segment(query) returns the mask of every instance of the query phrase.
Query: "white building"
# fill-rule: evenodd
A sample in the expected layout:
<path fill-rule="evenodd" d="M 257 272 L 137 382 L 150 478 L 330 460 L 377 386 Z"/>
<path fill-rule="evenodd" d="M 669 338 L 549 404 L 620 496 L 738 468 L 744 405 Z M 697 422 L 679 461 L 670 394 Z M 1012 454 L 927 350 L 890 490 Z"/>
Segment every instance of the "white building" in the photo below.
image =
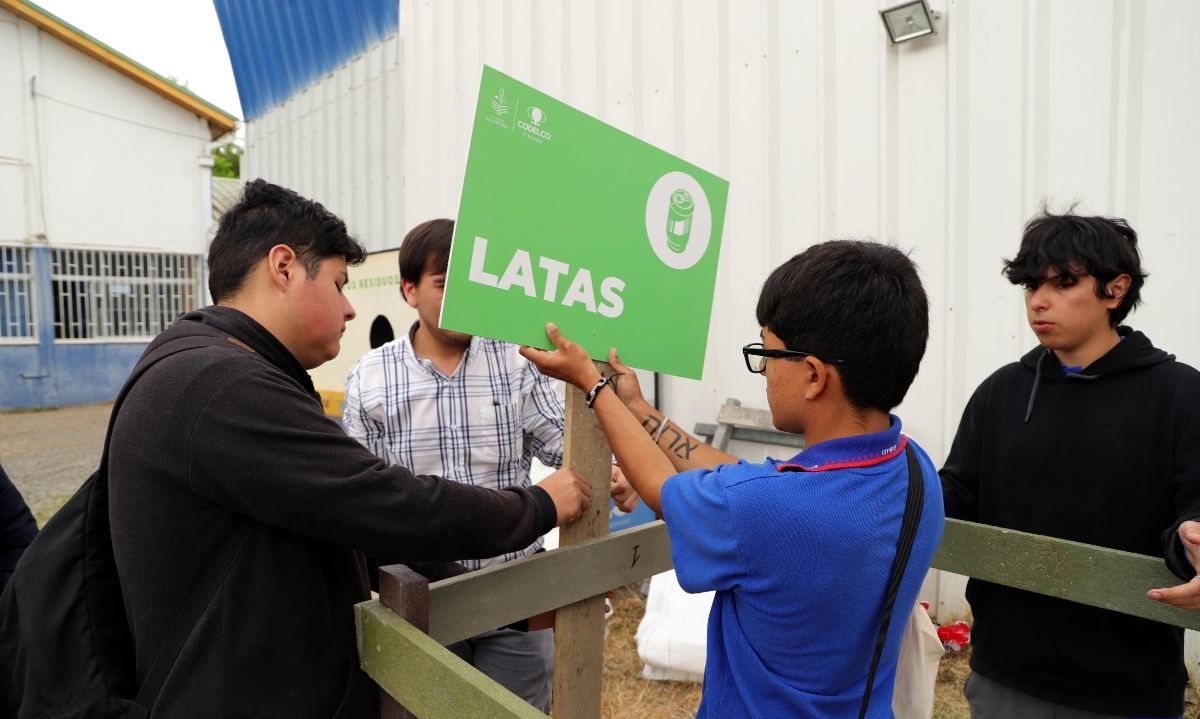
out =
<path fill-rule="evenodd" d="M 0 408 L 50 406 L 113 399 L 146 343 L 182 312 L 204 304 L 203 257 L 211 215 L 209 143 L 233 130 L 237 119 L 33 4 L 18 0 L 0 0 Z"/>
<path fill-rule="evenodd" d="M 397 246 L 406 229 L 427 218 L 456 215 L 481 67 L 486 63 L 731 181 L 730 200 L 703 380 L 661 378 L 659 406 L 684 426 L 712 420 L 727 396 L 764 407 L 762 379 L 746 373 L 738 348 L 758 335 L 753 310 L 759 287 L 771 268 L 808 246 L 828 238 L 869 236 L 913 249 L 932 302 L 931 339 L 918 380 L 897 413 L 937 463 L 944 458 L 968 397 L 984 377 L 1034 346 L 1019 292 L 1000 277 L 1001 259 L 1014 255 L 1023 225 L 1045 199 L 1059 205 L 1078 200 L 1081 211 L 1126 217 L 1139 232 L 1150 279 L 1132 323 L 1185 362 L 1200 367 L 1200 304 L 1194 300 L 1193 271 L 1200 263 L 1200 202 L 1195 201 L 1200 129 L 1200 4 L 1187 0 L 1079 0 L 1007 2 L 936 0 L 937 35 L 892 46 L 877 12 L 891 0 L 643 2 L 627 0 L 557 3 L 400 1 L 397 23 L 317 66 L 301 68 L 285 53 L 264 60 L 295 83 L 253 88 L 260 103 L 248 103 L 246 173 L 286 185 L 338 212 L 372 251 Z M 945 617 L 964 613 L 963 578 L 933 572 L 924 592 Z M 749 456 L 763 448 L 733 447 Z"/>

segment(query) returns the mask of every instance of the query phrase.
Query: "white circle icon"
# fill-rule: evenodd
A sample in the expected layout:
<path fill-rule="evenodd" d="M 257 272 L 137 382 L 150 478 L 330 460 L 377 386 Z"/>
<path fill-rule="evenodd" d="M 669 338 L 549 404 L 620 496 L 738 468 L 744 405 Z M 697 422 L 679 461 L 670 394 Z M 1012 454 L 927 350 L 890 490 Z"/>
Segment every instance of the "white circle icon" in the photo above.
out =
<path fill-rule="evenodd" d="M 531 107 L 528 111 L 529 116 L 535 125 L 539 125 L 546 120 L 546 115 L 544 111 L 537 107 Z"/>
<path fill-rule="evenodd" d="M 710 242 L 712 219 L 707 197 L 701 185 L 689 174 L 674 170 L 664 175 L 655 182 L 648 195 L 645 213 L 647 238 L 656 255 L 667 266 L 680 271 L 695 265 L 704 255 Z"/>

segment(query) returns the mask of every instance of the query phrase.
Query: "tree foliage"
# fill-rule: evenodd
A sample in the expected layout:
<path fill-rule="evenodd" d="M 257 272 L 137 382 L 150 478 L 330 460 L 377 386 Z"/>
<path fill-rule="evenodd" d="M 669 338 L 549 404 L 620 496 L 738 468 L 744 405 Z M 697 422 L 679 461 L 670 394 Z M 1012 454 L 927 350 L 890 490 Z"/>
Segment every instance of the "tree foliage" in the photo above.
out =
<path fill-rule="evenodd" d="M 240 146 L 232 142 L 213 149 L 214 164 L 212 168 L 212 174 L 217 177 L 234 178 L 240 178 L 240 158 L 244 151 Z"/>

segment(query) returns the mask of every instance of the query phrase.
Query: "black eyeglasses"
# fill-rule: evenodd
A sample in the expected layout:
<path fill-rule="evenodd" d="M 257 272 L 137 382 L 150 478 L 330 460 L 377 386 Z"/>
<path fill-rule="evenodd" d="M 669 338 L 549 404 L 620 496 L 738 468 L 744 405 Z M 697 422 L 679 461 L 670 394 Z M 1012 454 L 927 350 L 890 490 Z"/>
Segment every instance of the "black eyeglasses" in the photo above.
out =
<path fill-rule="evenodd" d="M 847 363 L 844 359 L 818 357 L 812 353 L 785 349 L 766 349 L 761 342 L 746 344 L 742 349 L 742 351 L 747 368 L 751 373 L 764 373 L 766 366 L 766 360 L 770 358 L 791 357 L 816 357 L 827 364 L 842 365 Z"/>

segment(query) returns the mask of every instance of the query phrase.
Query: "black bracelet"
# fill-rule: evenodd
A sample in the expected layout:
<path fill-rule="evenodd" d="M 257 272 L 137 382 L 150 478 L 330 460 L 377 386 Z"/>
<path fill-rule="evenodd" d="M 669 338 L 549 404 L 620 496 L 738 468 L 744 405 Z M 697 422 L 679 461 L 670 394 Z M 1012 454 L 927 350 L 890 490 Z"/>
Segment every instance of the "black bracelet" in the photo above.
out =
<path fill-rule="evenodd" d="M 615 373 L 607 377 L 601 377 L 586 395 L 585 402 L 586 407 L 591 409 L 598 394 L 603 387 L 611 383 L 614 385 L 615 392 L 615 378 L 622 375 L 624 373 Z"/>

